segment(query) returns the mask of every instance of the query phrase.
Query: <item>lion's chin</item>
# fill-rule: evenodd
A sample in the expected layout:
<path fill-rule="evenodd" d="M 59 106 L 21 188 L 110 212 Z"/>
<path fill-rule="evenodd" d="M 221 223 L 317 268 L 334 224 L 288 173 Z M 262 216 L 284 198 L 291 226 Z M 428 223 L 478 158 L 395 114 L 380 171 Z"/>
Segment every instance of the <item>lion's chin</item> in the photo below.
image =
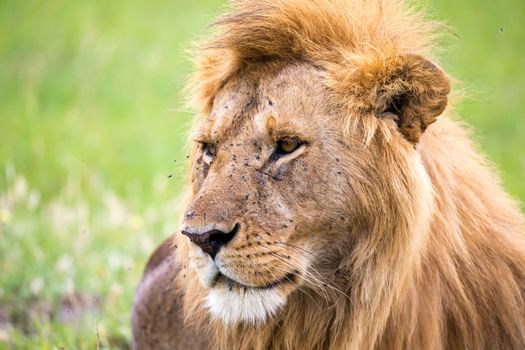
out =
<path fill-rule="evenodd" d="M 230 325 L 240 323 L 261 324 L 276 314 L 286 303 L 288 293 L 279 285 L 275 285 L 265 288 L 257 288 L 234 286 L 228 283 L 216 283 L 209 291 L 206 300 L 206 305 L 210 312 L 213 318 L 218 319 L 225 323 Z"/>
<path fill-rule="evenodd" d="M 291 292 L 294 291 L 301 282 L 300 274 L 297 270 L 284 276 L 282 279 L 273 281 L 260 285 L 250 285 L 244 284 L 227 276 L 228 271 L 221 271 L 214 263 L 201 266 L 198 275 L 200 281 L 207 291 L 206 301 L 205 304 L 213 318 L 221 321 L 228 325 L 241 323 L 260 324 L 265 322 L 283 308 Z"/>

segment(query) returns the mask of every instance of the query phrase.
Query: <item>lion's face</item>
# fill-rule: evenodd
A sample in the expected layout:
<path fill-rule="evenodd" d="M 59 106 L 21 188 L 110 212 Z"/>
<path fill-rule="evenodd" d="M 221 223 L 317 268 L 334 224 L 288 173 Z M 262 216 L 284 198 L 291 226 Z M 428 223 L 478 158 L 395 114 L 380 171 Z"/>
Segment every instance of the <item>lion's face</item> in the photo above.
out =
<path fill-rule="evenodd" d="M 349 182 L 343 173 L 343 166 L 350 161 L 345 156 L 349 144 L 344 142 L 341 124 L 328 106 L 327 95 L 321 84 L 321 73 L 309 65 L 296 65 L 278 69 L 266 67 L 264 72 L 252 71 L 229 81 L 216 96 L 210 116 L 203 124 L 195 137 L 196 144 L 193 154 L 192 165 L 193 197 L 185 213 L 182 231 L 192 242 L 189 247 L 189 266 L 193 269 L 208 292 L 208 306 L 212 314 L 229 323 L 263 321 L 285 304 L 290 293 L 304 283 L 323 284 L 322 278 L 310 269 L 322 257 L 321 251 L 336 250 L 350 223 L 348 203 L 351 197 Z"/>

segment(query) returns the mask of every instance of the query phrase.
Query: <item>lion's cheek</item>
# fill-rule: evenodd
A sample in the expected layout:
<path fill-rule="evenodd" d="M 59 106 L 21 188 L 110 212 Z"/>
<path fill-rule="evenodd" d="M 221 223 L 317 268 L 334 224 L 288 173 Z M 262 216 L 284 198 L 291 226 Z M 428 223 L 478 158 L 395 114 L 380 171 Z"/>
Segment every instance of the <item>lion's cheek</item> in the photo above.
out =
<path fill-rule="evenodd" d="M 188 263 L 190 270 L 194 271 L 199 281 L 203 287 L 208 288 L 212 287 L 219 273 L 219 270 L 209 255 L 205 254 L 199 249 L 189 249 L 189 256 Z"/>

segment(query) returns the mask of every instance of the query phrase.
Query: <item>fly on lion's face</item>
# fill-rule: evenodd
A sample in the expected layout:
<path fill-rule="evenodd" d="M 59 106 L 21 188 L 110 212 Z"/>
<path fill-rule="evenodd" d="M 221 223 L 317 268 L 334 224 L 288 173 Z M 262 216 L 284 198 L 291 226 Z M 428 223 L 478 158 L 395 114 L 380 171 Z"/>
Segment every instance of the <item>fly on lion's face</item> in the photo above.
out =
<path fill-rule="evenodd" d="M 332 150 L 344 146 L 332 135 L 336 132 L 327 128 L 323 119 L 330 118 L 325 104 L 311 103 L 324 94 L 322 87 L 311 82 L 321 78 L 316 69 L 307 65 L 298 65 L 276 71 L 270 78 L 255 83 L 255 77 L 229 81 L 216 98 L 211 114 L 194 137 L 195 143 L 192 162 L 193 198 L 185 213 L 182 234 L 189 238 L 189 265 L 196 273 L 203 286 L 208 290 L 207 305 L 212 314 L 228 322 L 248 321 L 253 322 L 263 321 L 284 305 L 289 294 L 302 284 L 323 285 L 324 281 L 310 270 L 317 257 L 312 245 L 321 235 L 329 245 L 329 237 L 339 231 L 347 230 L 348 220 L 339 213 L 344 213 L 345 179 L 333 175 L 338 174 L 341 160 L 331 157 Z M 317 169 L 318 164 L 330 162 L 331 175 Z M 312 200 L 312 184 L 315 184 L 315 194 L 319 200 Z"/>

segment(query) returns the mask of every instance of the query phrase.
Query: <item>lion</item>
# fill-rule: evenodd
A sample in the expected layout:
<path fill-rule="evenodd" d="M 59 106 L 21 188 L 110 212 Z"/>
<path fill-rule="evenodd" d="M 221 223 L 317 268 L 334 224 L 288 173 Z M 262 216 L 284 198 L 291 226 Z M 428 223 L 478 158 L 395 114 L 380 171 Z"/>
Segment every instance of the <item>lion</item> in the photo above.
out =
<path fill-rule="evenodd" d="M 451 80 L 432 55 L 442 26 L 401 0 L 238 0 L 215 24 L 215 35 L 199 45 L 196 72 L 189 85 L 191 99 L 200 112 L 192 142 L 187 206 L 181 221 L 180 231 L 163 243 L 150 258 L 135 297 L 132 320 L 133 342 L 135 349 L 525 349 L 525 223 L 517 204 L 505 193 L 495 172 L 474 148 L 467 128 L 455 120 L 450 106 Z"/>

